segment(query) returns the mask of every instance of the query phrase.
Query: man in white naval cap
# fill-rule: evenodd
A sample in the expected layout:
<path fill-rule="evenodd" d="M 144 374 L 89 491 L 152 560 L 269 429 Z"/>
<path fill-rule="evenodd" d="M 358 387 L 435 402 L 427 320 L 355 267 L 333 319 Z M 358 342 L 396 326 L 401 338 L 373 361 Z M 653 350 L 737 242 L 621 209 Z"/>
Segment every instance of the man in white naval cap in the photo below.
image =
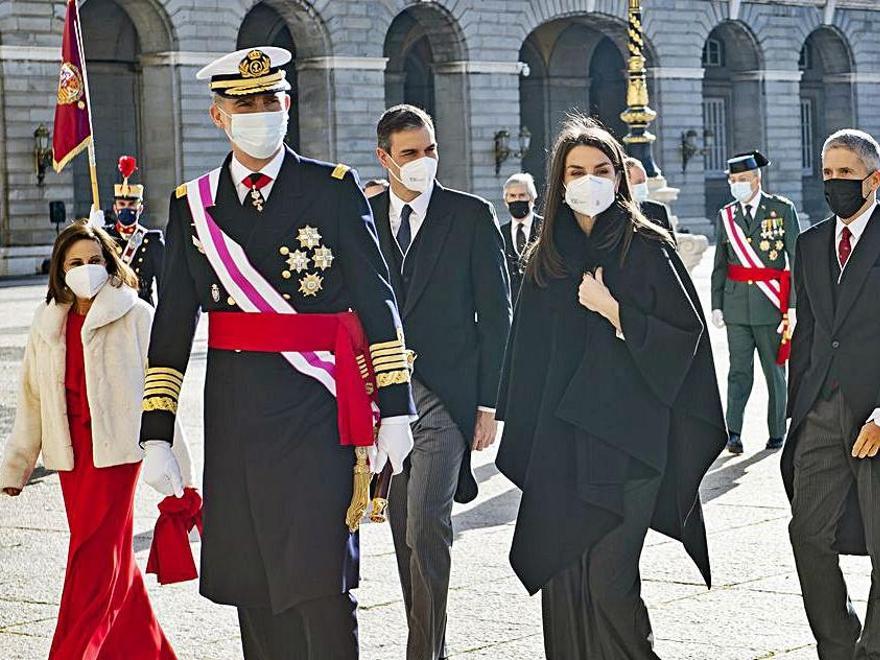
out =
<path fill-rule="evenodd" d="M 320 660 L 358 657 L 356 602 L 350 592 L 359 580 L 358 512 L 346 518 L 354 491 L 365 499 L 370 471 L 379 472 L 388 460 L 398 473 L 413 444 L 409 423 L 415 414 L 401 323 L 370 210 L 352 169 L 302 158 L 283 143 L 290 101 L 283 66 L 292 56 L 283 48 L 261 47 L 241 50 L 220 58 L 197 73 L 212 89 L 211 120 L 230 138 L 231 152 L 219 168 L 179 187 L 171 197 L 165 270 L 150 343 L 141 440 L 146 450 L 144 481 L 167 495 L 180 476 L 170 448 L 178 400 L 200 310 L 209 313 L 208 361 L 204 397 L 204 523 L 200 592 L 212 601 L 237 606 L 245 658 Z"/>

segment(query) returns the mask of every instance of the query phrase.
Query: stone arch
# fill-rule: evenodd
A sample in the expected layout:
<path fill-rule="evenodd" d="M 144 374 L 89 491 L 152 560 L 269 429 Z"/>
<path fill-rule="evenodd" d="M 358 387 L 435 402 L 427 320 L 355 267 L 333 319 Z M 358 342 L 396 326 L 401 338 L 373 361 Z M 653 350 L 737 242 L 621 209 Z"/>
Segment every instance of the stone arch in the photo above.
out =
<path fill-rule="evenodd" d="M 467 100 L 467 46 L 459 25 L 451 13 L 433 3 L 425 3 L 406 7 L 396 15 L 389 25 L 384 42 L 383 54 L 387 61 L 385 72 L 385 102 L 388 107 L 401 103 L 412 103 L 428 111 L 434 118 L 440 154 L 439 177 L 454 187 L 466 188 L 470 180 L 469 135 Z"/>
<path fill-rule="evenodd" d="M 87 0 L 80 9 L 83 33 L 90 36 L 84 47 L 88 71 L 99 186 L 102 207 L 109 210 L 113 201 L 113 184 L 120 181 L 116 163 L 122 153 L 136 156 L 140 165 L 139 179 L 145 186 L 146 224 L 164 225 L 164 209 L 169 192 L 175 186 L 181 171 L 178 125 L 179 115 L 175 93 L 176 77 L 164 54 L 177 49 L 177 41 L 170 19 L 160 4 L 154 0 Z M 74 195 L 74 213 L 85 216 L 91 204 L 91 190 L 86 158 L 78 158 L 73 163 Z"/>
<path fill-rule="evenodd" d="M 709 33 L 704 43 L 703 58 L 704 77 L 702 86 L 704 135 L 706 143 L 706 153 L 704 157 L 705 205 L 707 217 L 712 217 L 730 198 L 725 172 L 727 159 L 734 154 L 752 149 L 763 149 L 765 144 L 763 86 L 761 72 L 764 68 L 764 56 L 756 38 L 744 23 L 728 20 L 720 23 Z M 720 51 L 714 48 L 714 44 L 720 44 Z"/>

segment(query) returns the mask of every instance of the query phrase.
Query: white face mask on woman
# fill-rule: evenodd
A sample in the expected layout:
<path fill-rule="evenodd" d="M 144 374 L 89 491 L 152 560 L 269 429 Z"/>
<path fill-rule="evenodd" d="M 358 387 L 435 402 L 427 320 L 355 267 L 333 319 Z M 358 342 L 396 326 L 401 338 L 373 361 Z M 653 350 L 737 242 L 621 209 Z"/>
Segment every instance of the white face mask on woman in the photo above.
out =
<path fill-rule="evenodd" d="M 250 156 L 257 159 L 265 159 L 273 155 L 282 145 L 287 132 L 288 120 L 288 114 L 286 110 L 267 112 L 229 114 L 218 107 L 218 110 L 230 120 L 230 127 L 224 131 L 233 143 Z"/>
<path fill-rule="evenodd" d="M 388 156 L 391 162 L 398 166 L 400 172 L 399 176 L 395 175 L 389 168 L 388 172 L 410 191 L 421 193 L 426 191 L 432 184 L 436 176 L 438 165 L 438 160 L 427 156 L 411 161 L 401 166 Z"/>
<path fill-rule="evenodd" d="M 71 268 L 65 275 L 65 283 L 78 299 L 90 300 L 95 297 L 108 280 L 109 276 L 105 266 L 101 264 L 86 264 Z"/>
<path fill-rule="evenodd" d="M 614 201 L 616 193 L 615 181 L 602 177 L 591 175 L 586 175 L 570 181 L 565 188 L 565 202 L 572 210 L 583 215 L 593 217 L 601 213 L 610 207 Z"/>

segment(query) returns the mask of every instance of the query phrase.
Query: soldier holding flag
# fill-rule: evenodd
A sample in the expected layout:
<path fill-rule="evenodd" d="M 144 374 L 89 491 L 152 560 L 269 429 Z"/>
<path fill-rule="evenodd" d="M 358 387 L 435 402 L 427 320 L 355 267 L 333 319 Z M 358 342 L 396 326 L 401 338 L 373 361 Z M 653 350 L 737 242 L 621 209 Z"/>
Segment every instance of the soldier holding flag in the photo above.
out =
<path fill-rule="evenodd" d="M 146 447 L 144 480 L 168 496 L 181 480 L 170 446 L 177 405 L 200 308 L 209 315 L 208 359 L 204 399 L 205 431 L 204 514 L 200 593 L 213 601 L 237 606 L 245 658 L 321 660 L 358 657 L 356 602 L 349 592 L 358 585 L 358 536 L 346 524 L 346 512 L 353 495 L 353 467 L 359 487 L 355 494 L 367 500 L 368 470 L 379 472 L 388 458 L 398 473 L 413 444 L 409 423 L 415 414 L 400 318 L 370 211 L 354 173 L 347 167 L 304 159 L 284 145 L 290 101 L 283 67 L 292 57 L 284 48 L 264 47 L 241 50 L 219 58 L 200 71 L 197 78 L 209 80 L 214 97 L 210 112 L 213 123 L 230 137 L 231 152 L 220 167 L 179 187 L 171 197 L 164 273 L 150 345 L 141 438 Z M 382 417 L 374 446 L 374 412 Z"/>

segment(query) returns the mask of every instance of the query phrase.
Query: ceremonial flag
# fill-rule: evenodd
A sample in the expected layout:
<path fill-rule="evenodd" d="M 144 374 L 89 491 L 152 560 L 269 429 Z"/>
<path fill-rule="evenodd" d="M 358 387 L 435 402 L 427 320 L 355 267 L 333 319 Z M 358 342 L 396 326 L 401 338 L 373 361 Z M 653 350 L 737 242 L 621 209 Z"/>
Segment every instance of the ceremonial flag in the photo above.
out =
<path fill-rule="evenodd" d="M 53 168 L 59 172 L 78 154 L 88 147 L 94 209 L 99 207 L 91 115 L 89 101 L 88 82 L 83 51 L 79 16 L 76 0 L 67 0 L 66 15 L 63 36 L 60 73 L 58 84 L 53 136 Z"/>

